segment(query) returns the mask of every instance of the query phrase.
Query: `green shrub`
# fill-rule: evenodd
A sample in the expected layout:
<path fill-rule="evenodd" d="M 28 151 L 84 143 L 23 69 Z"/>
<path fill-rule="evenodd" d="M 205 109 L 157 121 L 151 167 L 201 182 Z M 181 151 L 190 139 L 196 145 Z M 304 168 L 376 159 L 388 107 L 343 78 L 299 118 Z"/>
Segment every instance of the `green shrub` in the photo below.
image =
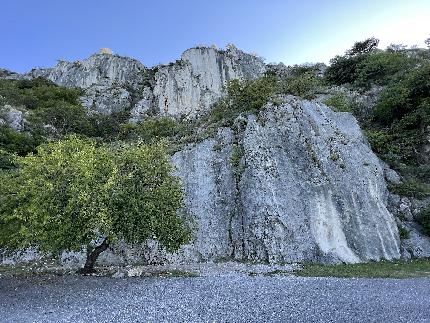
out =
<path fill-rule="evenodd" d="M 398 225 L 398 230 L 400 239 L 404 240 L 405 239 L 409 239 L 410 235 L 409 231 L 403 226 L 402 225 Z"/>
<path fill-rule="evenodd" d="M 16 165 L 14 160 L 14 156 L 10 153 L 4 150 L 0 149 L 0 171 L 3 170 L 8 170 L 16 168 Z"/>
<path fill-rule="evenodd" d="M 90 136 L 93 137 L 101 138 L 108 141 L 115 140 L 123 136 L 124 126 L 128 121 L 129 117 L 129 111 L 119 111 L 121 112 L 116 112 L 109 115 L 98 114 L 94 114 L 88 117 L 88 120 L 90 124 Z"/>
<path fill-rule="evenodd" d="M 233 169 L 233 172 L 237 181 L 241 176 L 244 170 L 244 166 L 242 165 L 241 160 L 244 154 L 244 152 L 243 147 L 241 147 L 237 145 L 233 145 L 230 159 L 230 163 Z"/>
<path fill-rule="evenodd" d="M 28 134 L 18 132 L 9 127 L 5 126 L 0 126 L 0 149 L 6 152 L 11 153 L 15 153 L 22 156 L 26 155 L 30 152 L 34 152 L 37 146 L 40 142 L 38 141 L 32 136 Z"/>
<path fill-rule="evenodd" d="M 372 84 L 383 85 L 387 85 L 390 81 L 398 79 L 397 73 L 406 71 L 412 65 L 412 61 L 405 53 L 385 51 L 371 53 L 363 57 L 363 59 L 357 64 L 354 85 L 358 87 L 367 89 L 371 87 Z"/>
<path fill-rule="evenodd" d="M 165 117 L 154 118 L 149 118 L 144 120 L 140 123 L 135 126 L 135 131 L 139 138 L 148 143 L 153 142 L 162 138 L 170 138 L 174 136 L 178 133 L 177 122 L 173 118 Z"/>
<path fill-rule="evenodd" d="M 430 185 L 421 182 L 416 179 L 411 178 L 403 181 L 403 182 L 396 184 L 389 184 L 389 190 L 393 193 L 402 196 L 412 197 L 422 199 L 430 196 Z"/>
<path fill-rule="evenodd" d="M 326 81 L 330 84 L 336 85 L 351 84 L 355 82 L 356 78 L 357 71 L 357 67 L 364 59 L 364 54 L 359 56 L 352 57 L 342 56 L 336 56 L 330 60 L 330 66 L 326 70 L 324 76 Z"/>
<path fill-rule="evenodd" d="M 316 76 L 313 72 L 306 72 L 297 76 L 291 76 L 281 79 L 280 84 L 280 92 L 285 94 L 289 94 L 301 97 L 307 99 L 313 98 L 318 91 L 322 84 L 322 82 L 320 78 Z"/>
<path fill-rule="evenodd" d="M 329 98 L 324 101 L 324 102 L 327 106 L 332 107 L 334 111 L 345 112 L 351 112 L 351 106 L 348 100 L 348 99 L 344 93 L 338 92 Z"/>
<path fill-rule="evenodd" d="M 226 97 L 222 98 L 216 103 L 214 105 L 210 113 L 206 118 L 211 123 L 217 123 L 221 121 L 231 121 L 241 113 L 244 112 L 250 112 L 254 113 L 259 111 L 272 97 L 274 95 L 277 88 L 277 79 L 272 75 L 266 75 L 258 79 L 252 80 L 244 80 L 234 79 L 228 82 L 226 89 L 227 95 Z"/>
<path fill-rule="evenodd" d="M 51 137 L 58 137 L 60 138 L 68 134 L 80 134 L 88 136 L 92 136 L 94 133 L 94 128 L 92 124 L 85 108 L 80 105 L 74 105 L 64 101 L 62 102 L 57 102 L 57 104 L 34 110 L 29 119 L 34 128 L 38 127 L 41 132 L 44 128 L 45 133 Z M 50 131 L 50 127 L 46 128 L 45 125 L 53 126 L 56 130 Z"/>
<path fill-rule="evenodd" d="M 360 42 L 356 42 L 350 50 L 347 50 L 344 56 L 339 55 L 330 60 L 330 66 L 326 69 L 325 74 L 325 79 L 329 84 L 340 85 L 347 84 L 347 83 L 351 84 L 355 82 L 357 78 L 357 71 L 360 65 L 366 58 L 369 54 L 375 51 L 379 41 L 373 37 Z"/>
<path fill-rule="evenodd" d="M 54 105 L 59 101 L 63 101 L 72 104 L 79 104 L 78 97 L 84 93 L 81 89 L 61 87 L 56 85 L 52 82 L 43 78 L 37 78 L 30 80 L 0 80 L 0 105 L 9 104 L 17 106 L 23 105 L 28 109 L 38 109 Z"/>
<path fill-rule="evenodd" d="M 423 228 L 424 233 L 430 236 L 430 206 L 428 206 L 428 207 L 421 211 L 418 217 L 418 219 Z"/>
<path fill-rule="evenodd" d="M 429 114 L 428 109 L 430 106 L 429 102 L 430 94 L 430 62 L 427 62 L 405 74 L 403 77 L 392 82 L 382 93 L 375 107 L 374 112 L 375 120 L 385 125 L 389 125 L 395 121 L 400 119 L 407 114 L 420 109 L 424 110 L 423 113 L 427 118 Z"/>
<path fill-rule="evenodd" d="M 381 155 L 386 154 L 390 152 L 393 153 L 397 153 L 392 145 L 393 137 L 388 131 L 384 130 L 368 130 L 365 132 L 373 151 Z"/>

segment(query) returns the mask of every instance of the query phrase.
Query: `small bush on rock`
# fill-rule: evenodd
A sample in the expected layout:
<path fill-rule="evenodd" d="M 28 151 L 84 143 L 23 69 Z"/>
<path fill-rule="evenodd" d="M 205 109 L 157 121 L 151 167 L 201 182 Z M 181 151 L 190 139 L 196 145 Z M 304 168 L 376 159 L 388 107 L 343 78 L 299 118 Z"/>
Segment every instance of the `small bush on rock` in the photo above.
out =
<path fill-rule="evenodd" d="M 351 112 L 351 106 L 348 100 L 348 99 L 344 93 L 338 92 L 329 98 L 324 101 L 324 102 L 327 106 L 332 107 L 334 111 L 343 112 Z"/>

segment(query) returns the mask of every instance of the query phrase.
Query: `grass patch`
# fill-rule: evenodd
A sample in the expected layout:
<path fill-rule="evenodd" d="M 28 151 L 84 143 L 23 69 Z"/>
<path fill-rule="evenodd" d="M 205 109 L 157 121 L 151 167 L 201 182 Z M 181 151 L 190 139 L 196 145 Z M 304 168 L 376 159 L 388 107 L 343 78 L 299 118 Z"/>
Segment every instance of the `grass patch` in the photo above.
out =
<path fill-rule="evenodd" d="M 60 276 L 66 274 L 66 271 L 56 266 L 54 262 L 51 261 L 47 262 L 31 262 L 23 264 L 15 265 L 0 265 L 0 278 L 9 278 L 13 277 L 20 278 L 26 278 L 38 276 Z"/>
<path fill-rule="evenodd" d="M 184 271 L 178 270 L 169 270 L 165 271 L 158 271 L 150 273 L 149 274 L 150 276 L 161 277 L 183 277 L 188 278 L 195 277 L 199 277 L 199 274 L 195 272 Z"/>
<path fill-rule="evenodd" d="M 426 277 L 430 277 L 430 259 L 415 259 L 417 260 L 405 261 L 385 261 L 357 264 L 341 264 L 331 265 L 309 264 L 304 265 L 302 269 L 295 270 L 294 274 L 298 276 L 309 277 L 320 277 L 365 278 L 405 278 Z"/>

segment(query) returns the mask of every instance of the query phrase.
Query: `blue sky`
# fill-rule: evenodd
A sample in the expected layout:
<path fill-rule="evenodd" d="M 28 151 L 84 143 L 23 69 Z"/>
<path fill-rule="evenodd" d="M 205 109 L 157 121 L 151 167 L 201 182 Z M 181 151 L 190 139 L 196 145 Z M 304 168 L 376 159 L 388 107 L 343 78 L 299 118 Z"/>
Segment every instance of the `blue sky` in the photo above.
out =
<path fill-rule="evenodd" d="M 117 54 L 130 56 L 138 59 L 147 66 L 176 60 L 184 50 L 195 45 L 215 45 L 222 47 L 229 43 L 233 43 L 242 50 L 257 53 L 265 58 L 267 62 L 283 62 L 287 64 L 327 61 L 336 54 L 341 54 L 355 42 L 373 36 L 381 39 L 381 45 L 385 46 L 393 42 L 424 47 L 423 41 L 430 36 L 430 0 L 397 0 L 331 1 L 231 0 L 201 1 L 193 0 L 171 1 L 163 0 L 143 1 L 133 0 L 68 0 L 2 0 L 0 4 L 1 17 L 0 22 L 1 34 L 0 67 L 23 72 L 35 67 L 53 66 L 57 59 L 76 60 L 85 58 L 103 47 L 111 48 Z"/>

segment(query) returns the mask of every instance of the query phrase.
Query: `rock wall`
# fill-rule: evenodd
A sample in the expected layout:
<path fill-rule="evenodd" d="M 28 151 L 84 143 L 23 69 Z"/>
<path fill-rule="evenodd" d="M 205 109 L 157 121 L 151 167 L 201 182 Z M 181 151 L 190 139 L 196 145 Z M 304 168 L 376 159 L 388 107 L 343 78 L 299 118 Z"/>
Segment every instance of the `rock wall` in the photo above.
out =
<path fill-rule="evenodd" d="M 155 80 L 154 95 L 156 99 L 155 103 L 159 110 L 159 113 L 164 115 L 193 117 L 198 116 L 209 109 L 211 105 L 220 97 L 223 88 L 226 84 L 228 80 L 236 78 L 252 79 L 260 76 L 265 72 L 266 68 L 263 62 L 260 58 L 250 55 L 238 50 L 235 47 L 231 46 L 224 51 L 220 51 L 213 48 L 202 47 L 189 49 L 183 53 L 180 60 L 173 64 L 166 66 L 160 66 L 155 75 Z"/>
<path fill-rule="evenodd" d="M 189 49 L 184 52 L 179 60 L 168 65 L 159 65 L 149 70 L 138 61 L 130 58 L 109 54 L 95 54 L 84 60 L 72 62 L 60 61 L 54 68 L 34 69 L 25 75 L 25 78 L 44 77 L 62 86 L 85 88 L 85 94 L 82 98 L 82 104 L 91 110 L 105 114 L 110 114 L 121 111 L 131 110 L 130 122 L 138 122 L 151 113 L 181 117 L 193 118 L 208 110 L 213 103 L 221 96 L 223 88 L 228 80 L 236 78 L 251 79 L 261 76 L 265 72 L 266 67 L 261 58 L 243 52 L 232 46 L 228 46 L 226 50 L 220 50 L 210 47 L 198 47 Z"/>
<path fill-rule="evenodd" d="M 140 97 L 144 87 L 148 79 L 148 70 L 143 64 L 136 60 L 131 58 L 108 54 L 95 54 L 84 60 L 72 62 L 63 61 L 59 61 L 55 67 L 43 69 L 34 69 L 25 76 L 30 78 L 39 77 L 44 77 L 62 86 L 84 88 L 85 94 L 81 100 L 84 106 L 99 113 L 108 114 L 125 110 L 130 109 L 136 99 Z"/>
<path fill-rule="evenodd" d="M 270 106 L 258 116 L 252 115 L 247 118 L 244 130 L 222 128 L 216 137 L 191 146 L 173 156 L 173 160 L 184 183 L 187 210 L 196 216 L 198 225 L 194 243 L 185 247 L 175 256 L 164 255 L 168 261 L 213 261 L 225 259 L 277 262 L 357 262 L 400 258 L 400 241 L 396 223 L 393 216 L 387 209 L 388 194 L 384 177 L 384 167 L 371 150 L 356 121 L 350 113 L 335 113 L 322 104 L 286 97 L 286 103 L 279 107 Z M 233 149 L 241 153 L 241 164 L 233 167 L 231 161 Z M 149 261 L 161 261 L 158 255 Z"/>

